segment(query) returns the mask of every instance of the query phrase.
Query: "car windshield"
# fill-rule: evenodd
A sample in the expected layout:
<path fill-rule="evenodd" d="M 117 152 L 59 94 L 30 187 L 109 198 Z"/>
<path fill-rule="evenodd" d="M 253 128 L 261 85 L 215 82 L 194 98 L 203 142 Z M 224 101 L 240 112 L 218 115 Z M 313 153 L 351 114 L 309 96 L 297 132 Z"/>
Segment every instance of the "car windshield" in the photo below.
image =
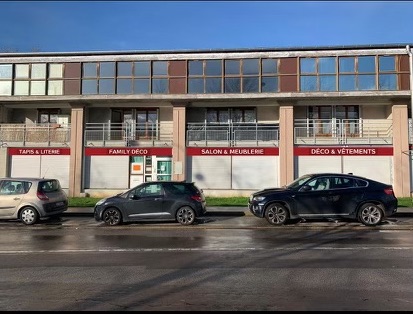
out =
<path fill-rule="evenodd" d="M 311 178 L 311 175 L 303 175 L 292 182 L 288 185 L 285 187 L 288 189 L 295 189 L 297 188 L 307 181 Z"/>

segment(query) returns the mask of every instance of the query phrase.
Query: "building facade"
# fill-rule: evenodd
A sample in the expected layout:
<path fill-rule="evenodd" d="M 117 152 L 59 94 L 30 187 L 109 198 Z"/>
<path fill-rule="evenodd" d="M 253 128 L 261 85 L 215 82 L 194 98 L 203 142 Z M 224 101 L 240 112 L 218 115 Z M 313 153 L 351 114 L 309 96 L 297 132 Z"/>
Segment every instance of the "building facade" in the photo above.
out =
<path fill-rule="evenodd" d="M 306 173 L 327 171 L 356 174 L 392 184 L 397 197 L 410 197 L 413 184 L 411 152 L 412 136 L 412 61 L 410 45 L 397 44 L 391 45 L 222 50 L 49 53 L 0 53 L 0 173 L 4 176 L 42 176 L 58 178 L 70 196 L 86 196 L 102 197 L 123 191 L 144 181 L 163 180 L 193 180 L 209 196 L 247 196 L 253 191 L 267 187 L 279 187 Z"/>

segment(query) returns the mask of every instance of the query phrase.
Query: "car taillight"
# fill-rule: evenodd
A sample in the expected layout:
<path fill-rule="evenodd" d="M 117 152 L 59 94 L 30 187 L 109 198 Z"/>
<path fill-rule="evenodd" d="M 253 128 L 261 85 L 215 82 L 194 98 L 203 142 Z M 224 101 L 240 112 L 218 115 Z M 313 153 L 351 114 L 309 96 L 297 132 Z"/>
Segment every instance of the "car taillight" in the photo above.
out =
<path fill-rule="evenodd" d="M 384 189 L 385 194 L 390 195 L 394 194 L 394 192 L 392 187 L 389 187 Z"/>
<path fill-rule="evenodd" d="M 196 201 L 201 202 L 202 202 L 202 197 L 198 195 L 192 195 L 191 198 Z"/>
<path fill-rule="evenodd" d="M 49 198 L 43 193 L 39 191 L 37 191 L 37 197 L 41 200 L 49 200 Z"/>

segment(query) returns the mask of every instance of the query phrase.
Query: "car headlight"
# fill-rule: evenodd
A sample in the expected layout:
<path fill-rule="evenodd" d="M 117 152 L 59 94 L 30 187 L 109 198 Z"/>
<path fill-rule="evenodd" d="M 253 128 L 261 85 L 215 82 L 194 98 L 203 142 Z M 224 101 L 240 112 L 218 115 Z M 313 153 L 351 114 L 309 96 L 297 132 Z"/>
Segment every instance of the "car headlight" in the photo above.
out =
<path fill-rule="evenodd" d="M 105 204 L 106 198 L 103 199 L 99 200 L 96 204 L 96 206 L 102 205 L 104 202 Z"/>
<path fill-rule="evenodd" d="M 256 196 L 252 199 L 255 201 L 259 202 L 265 200 L 265 197 L 263 196 Z"/>

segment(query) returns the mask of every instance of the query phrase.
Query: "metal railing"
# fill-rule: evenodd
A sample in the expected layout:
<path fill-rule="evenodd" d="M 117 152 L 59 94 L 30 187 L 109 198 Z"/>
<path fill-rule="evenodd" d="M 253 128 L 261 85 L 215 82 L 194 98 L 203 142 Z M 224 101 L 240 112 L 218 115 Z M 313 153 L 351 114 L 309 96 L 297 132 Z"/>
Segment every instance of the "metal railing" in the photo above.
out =
<path fill-rule="evenodd" d="M 3 147 L 18 147 L 29 146 L 33 147 L 38 146 L 60 146 L 65 147 L 70 145 L 70 133 L 71 129 L 69 124 L 41 123 L 43 124 L 0 124 L 0 145 Z"/>
<path fill-rule="evenodd" d="M 278 124 L 260 123 L 187 123 L 186 145 L 190 147 L 195 146 L 278 146 L 279 134 L 279 129 Z"/>
<path fill-rule="evenodd" d="M 393 144 L 393 121 L 389 119 L 295 119 L 294 124 L 294 143 L 298 145 L 310 145 L 314 144 L 321 145 L 333 145 L 337 144 L 341 145 L 354 144 Z"/>
<path fill-rule="evenodd" d="M 172 146 L 173 134 L 173 123 L 169 121 L 165 122 L 151 123 L 109 123 L 85 123 L 84 142 L 85 146 L 149 146 Z"/>

